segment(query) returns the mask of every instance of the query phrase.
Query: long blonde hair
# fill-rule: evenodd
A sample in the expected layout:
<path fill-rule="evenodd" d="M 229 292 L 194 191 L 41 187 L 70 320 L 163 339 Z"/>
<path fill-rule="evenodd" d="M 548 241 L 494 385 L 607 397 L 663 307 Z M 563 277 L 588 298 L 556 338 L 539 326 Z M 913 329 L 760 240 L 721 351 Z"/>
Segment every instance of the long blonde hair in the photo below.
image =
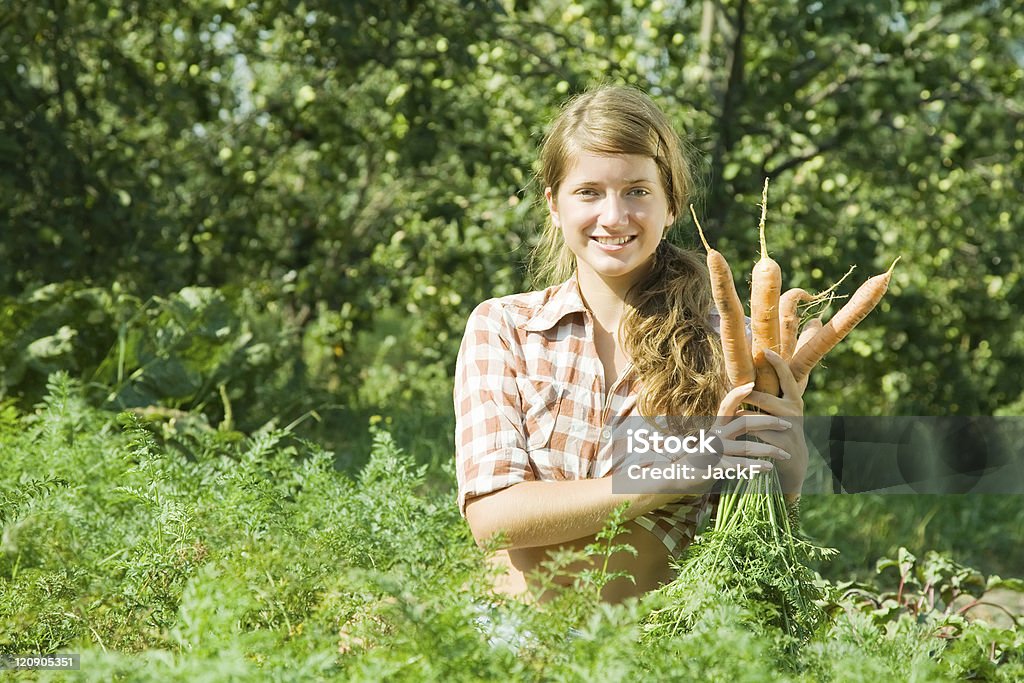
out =
<path fill-rule="evenodd" d="M 656 250 L 654 264 L 649 274 L 629 291 L 621 327 L 624 347 L 642 384 L 638 407 L 644 416 L 714 416 L 725 390 L 721 346 L 709 324 L 712 302 L 708 272 L 702 256 L 663 241 Z M 580 152 L 601 155 L 630 154 L 653 158 L 658 168 L 672 216 L 680 217 L 694 188 L 695 178 L 683 144 L 662 110 L 645 94 L 634 87 L 602 86 L 569 99 L 553 123 L 541 148 L 538 180 L 541 188 L 550 187 L 554 195 Z M 534 284 L 542 286 L 565 281 L 575 271 L 575 257 L 563 240 L 561 230 L 549 220 L 530 261 Z"/>

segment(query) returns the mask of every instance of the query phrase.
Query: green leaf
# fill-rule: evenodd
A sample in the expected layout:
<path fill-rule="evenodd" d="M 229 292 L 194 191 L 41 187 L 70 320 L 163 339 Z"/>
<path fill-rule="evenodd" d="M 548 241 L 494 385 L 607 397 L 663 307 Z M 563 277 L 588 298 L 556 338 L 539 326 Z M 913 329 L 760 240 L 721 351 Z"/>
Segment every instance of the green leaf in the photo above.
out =
<path fill-rule="evenodd" d="M 73 342 L 77 335 L 76 330 L 64 324 L 52 335 L 40 338 L 30 343 L 27 348 L 29 355 L 35 360 L 49 361 L 71 353 L 73 349 Z"/>
<path fill-rule="evenodd" d="M 998 588 L 1017 592 L 1024 593 L 1024 579 L 1016 578 L 1002 578 L 997 575 L 990 575 L 985 586 L 986 592 Z"/>

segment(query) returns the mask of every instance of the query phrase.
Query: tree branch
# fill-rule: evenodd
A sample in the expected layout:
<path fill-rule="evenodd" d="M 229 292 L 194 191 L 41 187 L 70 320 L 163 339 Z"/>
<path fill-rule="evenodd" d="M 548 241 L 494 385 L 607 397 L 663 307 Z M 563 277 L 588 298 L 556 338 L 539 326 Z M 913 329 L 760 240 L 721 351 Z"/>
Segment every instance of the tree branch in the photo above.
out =
<path fill-rule="evenodd" d="M 825 59 L 811 58 L 794 67 L 791 71 L 789 81 L 790 85 L 789 88 L 791 92 L 797 93 L 819 76 L 834 66 L 840 57 L 838 51 L 833 51 L 832 55 Z M 841 76 L 838 80 L 844 80 Z"/>
<path fill-rule="evenodd" d="M 734 127 L 736 122 L 736 111 L 743 93 L 745 63 L 743 50 L 746 30 L 746 16 L 747 0 L 740 0 L 735 19 L 732 23 L 735 30 L 727 58 L 728 78 L 725 90 L 722 97 L 721 110 L 718 120 L 718 134 L 711 161 L 712 176 L 716 179 L 721 177 L 725 157 L 731 150 L 735 143 Z M 720 214 L 724 199 L 721 188 L 716 185 L 708 208 L 711 217 L 716 220 L 721 218 Z"/>
<path fill-rule="evenodd" d="M 704 0 L 703 3 L 701 29 L 700 32 L 700 51 L 698 63 L 705 82 L 711 83 L 711 63 L 710 56 L 714 30 L 716 7 L 717 3 L 712 0 Z"/>
<path fill-rule="evenodd" d="M 856 131 L 856 127 L 850 126 L 840 129 L 831 137 L 820 144 L 808 153 L 787 159 L 769 170 L 766 163 L 762 165 L 762 170 L 765 175 L 775 178 L 784 173 L 831 150 L 841 147 Z M 880 117 L 880 112 L 873 112 L 871 125 L 876 125 Z"/>
<path fill-rule="evenodd" d="M 731 43 L 735 41 L 737 32 L 742 30 L 739 25 L 742 21 L 742 16 L 746 3 L 741 1 L 741 6 L 738 11 L 739 21 L 732 20 L 721 0 L 712 0 L 716 8 L 715 16 L 719 29 L 727 43 Z"/>
<path fill-rule="evenodd" d="M 506 16 L 500 20 L 499 26 L 512 26 L 516 30 L 508 31 L 499 31 L 496 36 L 518 48 L 536 59 L 548 69 L 548 73 L 554 74 L 573 85 L 577 79 L 563 64 L 559 64 L 552 60 L 550 55 L 546 55 L 534 46 L 520 37 L 522 35 L 534 36 L 541 32 L 549 34 L 556 42 L 560 42 L 568 49 L 568 42 L 565 36 L 552 28 L 534 21 L 514 20 Z"/>

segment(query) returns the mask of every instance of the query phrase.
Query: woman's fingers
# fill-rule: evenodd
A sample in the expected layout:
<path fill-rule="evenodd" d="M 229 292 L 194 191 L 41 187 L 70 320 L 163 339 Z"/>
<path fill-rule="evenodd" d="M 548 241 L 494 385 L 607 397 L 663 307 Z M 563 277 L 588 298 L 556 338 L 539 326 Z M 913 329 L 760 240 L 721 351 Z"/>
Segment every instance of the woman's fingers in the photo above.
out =
<path fill-rule="evenodd" d="M 771 415 L 749 411 L 739 411 L 738 416 L 724 425 L 718 425 L 714 431 L 716 436 L 725 439 L 734 439 L 739 436 L 756 431 L 771 430 L 784 430 L 792 427 L 792 423 L 784 419 Z"/>
<path fill-rule="evenodd" d="M 752 391 L 744 400 L 745 403 L 755 406 L 765 412 L 769 414 L 781 417 L 799 416 L 801 413 L 794 408 L 791 401 L 762 392 Z"/>
<path fill-rule="evenodd" d="M 752 392 L 755 383 L 751 382 L 736 387 L 727 393 L 720 403 L 719 410 L 720 416 L 727 417 L 732 417 L 745 401 L 746 397 Z"/>
<path fill-rule="evenodd" d="M 735 440 L 723 439 L 723 454 L 727 456 L 740 456 L 749 458 L 764 457 L 785 460 L 790 459 L 791 455 L 781 448 L 765 442 L 745 440 Z"/>
<path fill-rule="evenodd" d="M 763 431 L 758 434 L 757 438 L 765 443 L 785 451 L 785 446 L 791 443 L 790 435 L 775 431 Z"/>
<path fill-rule="evenodd" d="M 775 370 L 778 376 L 783 397 L 789 399 L 794 399 L 802 395 L 802 390 L 788 364 L 779 354 L 770 349 L 765 349 L 764 355 Z"/>

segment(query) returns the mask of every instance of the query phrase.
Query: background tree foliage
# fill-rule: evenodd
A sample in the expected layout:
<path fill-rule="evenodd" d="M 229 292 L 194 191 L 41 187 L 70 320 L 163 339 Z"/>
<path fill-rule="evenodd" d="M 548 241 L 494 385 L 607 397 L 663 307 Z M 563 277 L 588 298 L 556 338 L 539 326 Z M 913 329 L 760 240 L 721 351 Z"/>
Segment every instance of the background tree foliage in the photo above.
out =
<path fill-rule="evenodd" d="M 768 237 L 790 285 L 823 289 L 855 263 L 858 282 L 902 256 L 886 302 L 818 373 L 807 401 L 811 412 L 858 414 L 1020 413 L 1023 348 L 1019 201 L 1024 173 L 1024 16 L 1008 1 L 592 0 L 565 4 L 544 0 L 393 2 L 157 2 L 52 0 L 8 3 L 0 12 L 0 227 L 0 328 L 3 393 L 24 399 L 41 396 L 47 373 L 66 366 L 103 387 L 104 401 L 123 407 L 162 401 L 223 419 L 231 400 L 250 409 L 254 426 L 279 411 L 315 407 L 330 399 L 351 408 L 449 413 L 451 371 L 466 316 L 484 298 L 527 288 L 524 261 L 542 219 L 532 175 L 537 143 L 563 98 L 597 82 L 631 82 L 653 93 L 693 144 L 707 181 L 699 205 L 713 239 L 743 278 L 754 260 L 757 207 L 763 177 L 772 177 Z M 233 373 L 225 371 L 225 357 L 197 342 L 189 376 L 154 378 L 176 346 L 137 318 L 141 309 L 154 319 L 202 319 L 207 340 L 231 339 Z M 691 225 L 681 222 L 682 241 L 693 243 Z M 218 318 L 206 315 L 212 304 L 230 309 Z M 200 301 L 191 318 L 174 311 Z M 161 381 L 178 388 L 160 397 Z"/>

